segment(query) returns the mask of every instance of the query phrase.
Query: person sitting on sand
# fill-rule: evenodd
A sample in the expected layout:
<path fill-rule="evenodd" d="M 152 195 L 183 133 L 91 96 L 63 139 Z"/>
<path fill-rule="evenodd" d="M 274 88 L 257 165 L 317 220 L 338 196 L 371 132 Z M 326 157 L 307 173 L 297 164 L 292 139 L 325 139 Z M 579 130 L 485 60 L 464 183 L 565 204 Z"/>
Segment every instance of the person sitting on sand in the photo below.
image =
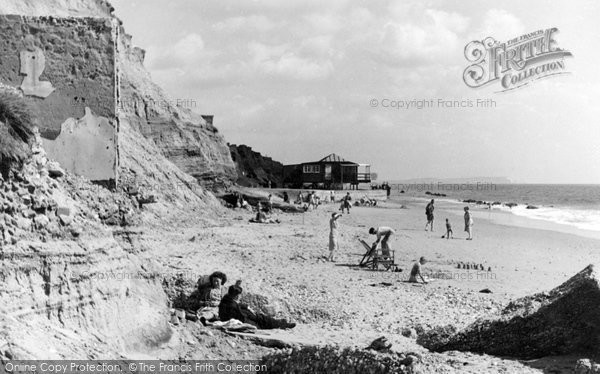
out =
<path fill-rule="evenodd" d="M 426 209 L 427 222 L 425 226 L 425 231 L 428 231 L 427 228 L 429 224 L 431 226 L 431 230 L 433 233 L 434 229 L 433 225 L 434 221 L 434 213 L 433 215 L 434 209 L 434 199 L 433 199 L 427 204 Z"/>
<path fill-rule="evenodd" d="M 377 236 L 376 242 L 373 243 L 372 248 L 375 249 L 381 240 L 382 255 L 385 257 L 390 257 L 391 253 L 391 248 L 389 244 L 390 236 L 396 232 L 394 230 L 388 227 L 383 226 L 376 229 L 372 227 L 369 230 L 369 234 Z"/>
<path fill-rule="evenodd" d="M 464 214 L 465 230 L 468 234 L 468 236 L 467 240 L 472 240 L 472 232 L 473 220 L 468 206 L 467 206 L 463 208 L 465 212 Z"/>
<path fill-rule="evenodd" d="M 208 321 L 212 322 L 218 320 L 218 307 L 222 298 L 227 292 L 224 286 L 227 280 L 226 276 L 223 272 L 215 271 L 208 277 L 208 283 L 203 282 L 202 278 L 198 280 L 197 303 L 193 308 L 198 310 L 196 313 L 202 323 Z"/>
<path fill-rule="evenodd" d="M 258 211 L 255 218 L 250 220 L 250 222 L 257 223 L 264 223 L 269 224 L 276 223 L 280 223 L 279 219 L 274 219 L 268 216 L 267 215 L 266 213 L 262 211 Z"/>
<path fill-rule="evenodd" d="M 424 278 L 421 273 L 421 266 L 425 264 L 427 262 L 425 258 L 426 257 L 420 257 L 419 261 L 415 262 L 411 270 L 410 277 L 408 281 L 412 283 L 418 283 L 417 276 L 421 279 L 424 284 L 428 283 Z"/>
<path fill-rule="evenodd" d="M 241 321 L 243 323 L 248 323 L 253 325 L 260 329 L 293 328 L 297 325 L 284 319 L 276 319 L 267 315 L 255 312 L 246 305 L 239 303 L 239 298 L 243 291 L 241 285 L 241 281 L 237 281 L 235 285 L 230 286 L 227 294 L 222 299 L 218 307 L 220 320 L 224 322 L 234 319 Z"/>
<path fill-rule="evenodd" d="M 446 227 L 447 231 L 446 234 L 446 238 L 449 239 L 452 237 L 453 237 L 453 233 L 451 225 L 448 218 L 446 218 Z"/>
<path fill-rule="evenodd" d="M 344 209 L 347 209 L 347 214 L 351 213 L 350 212 L 351 204 L 350 202 L 352 199 L 349 192 L 347 192 L 347 193 L 342 199 L 342 201 L 340 209 L 342 212 L 343 214 Z"/>
<path fill-rule="evenodd" d="M 329 247 L 330 253 L 328 259 L 331 262 L 335 262 L 334 258 L 335 254 L 339 248 L 338 239 L 338 219 L 343 215 L 338 213 L 332 213 L 330 221 L 330 226 Z"/>

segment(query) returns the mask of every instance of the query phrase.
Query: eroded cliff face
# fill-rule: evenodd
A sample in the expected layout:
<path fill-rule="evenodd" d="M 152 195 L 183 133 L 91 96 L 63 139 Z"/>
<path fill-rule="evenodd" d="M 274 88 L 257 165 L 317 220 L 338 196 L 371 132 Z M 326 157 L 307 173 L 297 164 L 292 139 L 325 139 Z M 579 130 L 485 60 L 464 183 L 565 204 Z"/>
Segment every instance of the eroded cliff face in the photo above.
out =
<path fill-rule="evenodd" d="M 236 171 L 227 144 L 216 128 L 202 117 L 186 108 L 181 107 L 164 93 L 162 89 L 152 81 L 150 75 L 143 65 L 145 52 L 131 44 L 131 36 L 125 34 L 125 30 L 121 25 L 116 36 L 117 42 L 116 64 L 120 75 L 118 113 L 121 120 L 128 122 L 132 129 L 154 143 L 165 157 L 184 172 L 194 177 L 204 186 L 215 189 L 229 184 L 236 179 Z M 7 0 L 0 3 L 0 14 L 12 14 L 30 16 L 76 17 L 96 17 L 114 19 L 113 8 L 106 0 L 51 0 L 47 1 L 27 0 Z M 120 141 L 120 148 L 126 148 L 130 145 Z"/>
<path fill-rule="evenodd" d="M 74 359 L 135 357 L 138 353 L 154 358 L 152 352 L 172 339 L 169 324 L 169 302 L 161 285 L 162 265 L 139 253 L 139 247 L 128 244 L 145 227 L 164 226 L 169 217 L 180 217 L 182 212 L 194 217 L 197 224 L 211 220 L 223 210 L 220 204 L 198 181 L 219 179 L 226 183 L 231 180 L 235 170 L 227 146 L 215 128 L 193 113 L 163 104 L 169 102 L 160 88 L 153 84 L 143 66 L 143 52 L 131 46 L 129 37 L 119 30 L 117 68 L 121 70 L 119 118 L 119 189 L 114 193 L 57 168 L 46 157 L 39 140 L 33 158 L 23 170 L 14 170 L 10 177 L 0 180 L 0 250 L 2 260 L 0 301 L 3 306 L 0 315 L 0 358 L 27 359 L 69 358 Z M 0 4 L 0 14 L 70 17 L 111 17 L 112 8 L 107 2 L 99 0 L 3 0 Z M 141 202 L 149 196 L 156 202 L 140 208 Z M 168 125 L 148 126 L 150 121 L 162 121 Z"/>
<path fill-rule="evenodd" d="M 268 188 L 270 182 L 272 187 L 282 187 L 283 173 L 283 164 L 259 153 L 255 151 L 250 147 L 245 145 L 240 145 L 230 144 L 229 146 L 232 158 L 237 167 L 237 178 L 236 182 L 241 185 L 247 186 L 260 185 Z"/>
<path fill-rule="evenodd" d="M 182 170 L 198 179 L 202 184 L 210 188 L 218 188 L 231 183 L 236 179 L 236 170 L 227 145 L 224 139 L 213 125 L 206 122 L 203 117 L 185 108 L 177 107 L 152 80 L 143 65 L 144 51 L 131 45 L 129 35 L 119 38 L 120 69 L 122 74 L 120 107 L 121 117 L 128 121 L 133 129 L 137 130 L 147 138 L 153 140 L 165 156 Z"/>

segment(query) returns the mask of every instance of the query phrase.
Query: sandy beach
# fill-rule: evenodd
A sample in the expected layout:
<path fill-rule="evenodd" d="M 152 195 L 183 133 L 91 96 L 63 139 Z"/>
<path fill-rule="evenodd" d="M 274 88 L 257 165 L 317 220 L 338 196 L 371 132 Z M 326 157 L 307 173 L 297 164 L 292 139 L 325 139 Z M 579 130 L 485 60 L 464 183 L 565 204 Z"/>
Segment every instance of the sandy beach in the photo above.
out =
<path fill-rule="evenodd" d="M 244 210 L 232 210 L 213 226 L 205 228 L 196 227 L 190 222 L 173 223 L 178 230 L 145 232 L 141 247 L 156 248 L 143 254 L 165 265 L 165 271 L 193 276 L 219 270 L 226 272 L 230 280 L 243 279 L 245 292 L 266 296 L 275 313 L 295 319 L 299 325 L 293 330 L 277 331 L 270 333 L 288 340 L 311 344 L 365 347 L 375 338 L 384 335 L 394 344 L 393 350 L 400 351 L 426 352 L 413 338 L 401 335 L 404 329 L 427 330 L 433 327 L 448 324 L 463 327 L 480 318 L 494 315 L 512 299 L 555 287 L 590 263 L 596 263 L 600 258 L 600 240 L 546 230 L 501 225 L 487 219 L 476 218 L 474 240 L 467 241 L 456 206 L 440 204 L 436 209 L 436 232 L 425 232 L 424 198 L 396 197 L 375 207 L 356 207 L 340 218 L 340 252 L 335 263 L 326 262 L 321 258 L 328 253 L 328 221 L 331 213 L 337 211 L 339 204 L 326 204 L 304 214 L 276 214 L 281 224 L 260 224 L 248 223 L 253 214 Z M 367 234 L 369 227 L 385 226 L 397 229 L 391 244 L 402 272 L 374 271 L 356 266 L 365 252 L 357 239 L 373 242 L 374 237 Z M 425 285 L 407 283 L 409 268 L 422 255 L 430 261 L 424 266 L 424 273 L 435 281 Z M 491 365 L 501 359 L 464 353 L 455 353 L 475 367 Z M 442 239 L 445 217 L 453 223 L 454 239 Z M 486 271 L 457 269 L 458 262 L 483 264 Z M 487 213 L 473 208 L 476 216 Z M 485 294 L 478 291 L 487 288 L 493 292 Z M 508 360 L 504 365 L 521 365 Z"/>

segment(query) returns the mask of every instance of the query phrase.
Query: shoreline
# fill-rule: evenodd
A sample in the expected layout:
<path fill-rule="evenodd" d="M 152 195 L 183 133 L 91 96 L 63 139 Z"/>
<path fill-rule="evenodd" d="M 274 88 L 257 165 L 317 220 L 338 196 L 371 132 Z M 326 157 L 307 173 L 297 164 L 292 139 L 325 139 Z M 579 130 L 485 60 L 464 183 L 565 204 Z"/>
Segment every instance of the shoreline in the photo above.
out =
<path fill-rule="evenodd" d="M 391 203 L 402 200 L 407 201 L 423 202 L 425 204 L 432 199 L 435 199 L 436 211 L 443 210 L 449 213 L 462 216 L 464 206 L 468 206 L 475 219 L 480 220 L 486 220 L 501 225 L 558 232 L 588 238 L 600 240 L 600 225 L 597 230 L 580 228 L 573 224 L 556 222 L 540 217 L 539 218 L 518 214 L 511 210 L 502 208 L 498 210 L 497 206 L 487 209 L 487 205 L 481 204 L 468 203 L 446 197 L 439 197 L 435 196 L 427 197 L 423 197 L 407 195 L 400 195 L 396 194 L 391 196 L 388 201 Z"/>

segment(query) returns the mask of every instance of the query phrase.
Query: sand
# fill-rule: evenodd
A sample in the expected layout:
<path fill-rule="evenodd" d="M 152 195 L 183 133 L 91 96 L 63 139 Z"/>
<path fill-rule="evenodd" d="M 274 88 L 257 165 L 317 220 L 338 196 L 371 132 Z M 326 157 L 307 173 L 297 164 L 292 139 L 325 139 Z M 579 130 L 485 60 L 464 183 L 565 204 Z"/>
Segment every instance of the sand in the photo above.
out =
<path fill-rule="evenodd" d="M 173 223 L 175 230 L 151 229 L 143 234 L 140 246 L 149 249 L 141 254 L 164 265 L 166 276 L 182 271 L 191 278 L 217 270 L 225 271 L 231 282 L 241 278 L 245 291 L 270 297 L 276 310 L 290 315 L 299 325 L 293 330 L 271 332 L 276 336 L 309 343 L 365 347 L 375 338 L 384 335 L 394 344 L 393 349 L 400 351 L 426 352 L 413 339 L 402 336 L 403 329 L 425 329 L 450 323 L 460 328 L 479 318 L 497 313 L 510 299 L 554 288 L 588 264 L 600 261 L 600 240 L 548 230 L 502 225 L 484 217 L 488 212 L 475 208 L 474 240 L 467 242 L 459 206 L 441 203 L 436 206 L 435 232 L 425 231 L 425 199 L 399 197 L 375 207 L 356 207 L 340 218 L 340 250 L 335 263 L 325 262 L 322 257 L 328 255 L 329 216 L 338 209 L 339 204 L 326 204 L 305 214 L 277 214 L 281 224 L 256 224 L 247 222 L 254 214 L 243 210 L 232 210 L 211 227 L 197 226 L 189 220 Z M 367 234 L 370 226 L 390 226 L 398 231 L 391 241 L 401 273 L 368 270 L 356 266 L 365 252 L 358 239 L 373 243 L 374 237 Z M 468 362 L 476 372 L 484 366 L 494 372 L 500 368 L 521 367 L 519 363 L 486 356 L 456 353 L 455 360 Z M 430 261 L 423 267 L 424 272 L 436 280 L 426 285 L 406 283 L 410 267 L 422 255 Z M 492 272 L 459 269 L 455 266 L 460 262 L 483 264 L 486 270 L 491 266 Z M 445 229 L 444 218 L 449 218 L 453 225 L 454 239 L 442 239 Z M 478 292 L 486 288 L 493 292 L 486 294 Z"/>

